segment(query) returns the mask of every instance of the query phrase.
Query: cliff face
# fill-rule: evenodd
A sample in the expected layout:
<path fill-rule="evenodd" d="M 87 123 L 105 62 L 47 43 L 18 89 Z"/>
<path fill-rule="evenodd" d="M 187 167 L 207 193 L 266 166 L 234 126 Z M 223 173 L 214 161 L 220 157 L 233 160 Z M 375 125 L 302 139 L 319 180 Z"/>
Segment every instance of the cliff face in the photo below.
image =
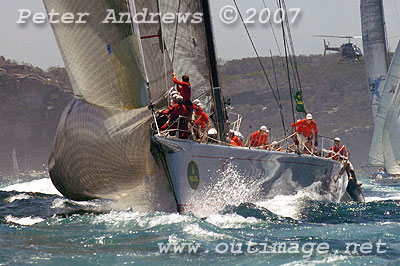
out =
<path fill-rule="evenodd" d="M 13 175 L 12 152 L 15 147 L 20 170 L 41 169 L 46 165 L 61 113 L 73 96 L 70 84 L 64 68 L 51 68 L 47 71 L 28 65 L 18 64 L 0 57 L 0 123 L 0 172 L 4 175 Z M 307 111 L 312 112 L 321 134 L 331 137 L 340 136 L 345 144 L 350 148 L 352 160 L 356 167 L 366 163 L 373 127 L 372 113 L 367 88 L 364 65 L 360 63 L 338 64 L 340 58 L 334 55 L 324 57 L 318 56 L 298 57 L 298 63 Z M 220 69 L 225 97 L 232 99 L 234 111 L 243 115 L 242 132 L 245 137 L 261 125 L 266 125 L 272 129 L 273 139 L 280 139 L 284 135 L 277 105 L 257 60 L 252 58 L 226 62 Z M 286 73 L 282 63 L 282 58 L 274 57 L 280 95 L 284 111 L 286 128 L 290 130 L 290 125 L 293 121 Z M 274 75 L 270 58 L 264 58 L 263 60 L 272 84 L 276 90 Z"/>
<path fill-rule="evenodd" d="M 14 173 L 12 159 L 12 152 L 15 147 L 20 171 L 33 170 L 39 170 L 43 169 L 43 164 L 47 165 L 48 156 L 55 134 L 59 119 L 63 110 L 66 105 L 72 98 L 72 94 L 68 80 L 64 69 L 60 68 L 52 68 L 47 72 L 29 65 L 23 65 L 15 63 L 0 57 L 0 123 L 0 171 L 2 175 L 9 175 Z"/>

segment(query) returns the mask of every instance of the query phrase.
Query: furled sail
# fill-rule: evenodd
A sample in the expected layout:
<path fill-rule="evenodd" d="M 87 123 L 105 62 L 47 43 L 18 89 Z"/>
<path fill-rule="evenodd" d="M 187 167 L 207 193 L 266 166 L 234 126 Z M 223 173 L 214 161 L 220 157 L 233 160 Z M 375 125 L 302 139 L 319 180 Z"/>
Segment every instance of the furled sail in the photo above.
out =
<path fill-rule="evenodd" d="M 211 78 L 208 58 L 207 41 L 203 16 L 197 17 L 199 14 L 203 15 L 202 2 L 207 0 L 159 0 L 160 8 L 162 15 L 173 14 L 177 15 L 174 23 L 163 23 L 163 29 L 166 45 L 174 70 L 178 76 L 185 74 L 189 74 L 192 87 L 192 99 L 193 99 L 211 90 Z"/>
<path fill-rule="evenodd" d="M 387 113 L 395 92 L 397 86 L 399 81 L 400 69 L 400 43 L 397 48 L 387 75 L 383 83 L 383 89 L 381 95 L 381 100 L 377 112 L 375 119 L 375 126 L 372 140 L 370 150 L 368 164 L 371 166 L 382 166 L 384 163 L 383 139 L 382 136 Z"/>
<path fill-rule="evenodd" d="M 400 82 L 400 41 L 393 59 L 387 79 L 388 88 L 390 95 L 394 95 L 390 104 L 386 117 L 384 124 L 383 133 L 383 152 L 385 164 L 386 171 L 390 174 L 400 174 L 400 105 L 400 94 L 399 90 Z"/>
<path fill-rule="evenodd" d="M 149 96 L 146 87 L 146 80 L 148 76 L 153 101 L 157 101 L 166 90 L 164 64 L 164 56 L 161 41 L 160 23 L 144 24 L 139 27 L 145 39 L 140 39 L 128 17 L 130 10 L 128 1 L 124 0 L 43 0 L 48 11 L 53 10 L 58 13 L 63 14 L 70 12 L 74 14 L 83 13 L 88 13 L 87 23 L 75 23 L 71 24 L 57 23 L 52 25 L 63 59 L 71 81 L 75 96 L 97 106 L 125 109 L 135 109 L 149 105 Z M 138 10 L 142 10 L 145 2 L 149 12 L 157 12 L 157 1 L 143 1 L 134 1 Z M 143 44 L 143 54 L 152 56 L 145 62 L 147 67 L 145 70 L 140 50 L 141 40 Z M 114 18 L 120 23 L 112 23 Z M 149 72 L 146 78 L 146 70 Z"/>
<path fill-rule="evenodd" d="M 386 33 L 385 28 L 383 5 L 382 0 L 361 0 L 361 12 L 362 32 L 365 64 L 368 82 L 371 95 L 371 99 L 374 119 L 375 120 L 379 104 L 381 100 L 383 87 L 382 83 L 387 73 L 389 62 L 387 51 Z"/>

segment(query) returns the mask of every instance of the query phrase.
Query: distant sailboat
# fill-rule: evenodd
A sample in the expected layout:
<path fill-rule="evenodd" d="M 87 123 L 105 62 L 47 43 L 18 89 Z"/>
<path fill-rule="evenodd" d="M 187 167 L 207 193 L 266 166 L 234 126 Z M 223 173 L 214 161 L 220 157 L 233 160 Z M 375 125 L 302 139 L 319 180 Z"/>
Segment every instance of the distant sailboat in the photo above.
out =
<path fill-rule="evenodd" d="M 385 93 L 384 88 L 385 80 L 389 66 L 389 62 L 387 50 L 387 42 L 384 18 L 384 13 L 382 0 L 361 0 L 361 19 L 366 73 L 370 92 L 373 117 L 375 124 L 374 135 L 372 139 L 369 153 L 368 162 L 368 167 L 383 167 L 384 163 L 382 145 L 382 133 L 385 116 L 391 100 L 391 95 Z"/>
<path fill-rule="evenodd" d="M 387 50 L 387 41 L 382 0 L 361 0 L 361 10 L 364 52 L 366 56 L 366 68 L 367 76 L 370 88 L 374 122 L 375 125 L 369 153 L 368 162 L 368 167 L 379 167 L 379 170 L 373 176 L 372 181 L 379 184 L 396 185 L 400 185 L 400 180 L 396 176 L 400 173 L 397 169 L 398 167 L 394 145 L 400 133 L 396 120 L 396 99 L 398 91 L 400 72 L 400 41 L 397 48 L 389 68 L 388 69 L 389 62 Z"/>

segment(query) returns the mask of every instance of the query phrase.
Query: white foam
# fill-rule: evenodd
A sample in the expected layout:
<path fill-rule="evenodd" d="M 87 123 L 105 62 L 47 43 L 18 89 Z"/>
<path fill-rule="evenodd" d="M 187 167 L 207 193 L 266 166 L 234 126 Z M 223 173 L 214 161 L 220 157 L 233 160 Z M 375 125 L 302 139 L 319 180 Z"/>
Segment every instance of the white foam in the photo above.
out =
<path fill-rule="evenodd" d="M 196 223 L 194 224 L 189 224 L 184 226 L 183 231 L 184 233 L 195 236 L 196 238 L 209 239 L 210 237 L 213 238 L 226 238 L 226 236 L 221 234 L 216 233 L 203 229 L 199 226 L 200 225 Z"/>
<path fill-rule="evenodd" d="M 8 186 L 4 188 L 0 188 L 0 190 L 5 191 L 29 192 L 34 193 L 40 193 L 52 195 L 58 195 L 62 196 L 54 186 L 49 178 L 44 178 L 42 179 L 36 180 L 28 182 L 20 183 Z"/>
<path fill-rule="evenodd" d="M 30 197 L 30 196 L 26 194 L 21 194 L 13 196 L 12 196 L 8 198 L 7 197 L 4 201 L 11 203 L 17 200 L 22 200 L 31 198 Z"/>
<path fill-rule="evenodd" d="M 252 225 L 257 224 L 262 222 L 262 221 L 256 218 L 252 217 L 245 218 L 245 217 L 235 214 L 214 214 L 209 216 L 206 220 L 208 222 L 217 226 L 221 228 L 242 228 L 247 225 Z"/>
<path fill-rule="evenodd" d="M 323 265 L 338 265 L 339 262 L 343 262 L 344 260 L 349 259 L 350 256 L 341 255 L 337 254 L 328 254 L 323 258 L 316 260 L 314 260 L 310 258 L 306 258 L 302 261 L 299 261 L 286 264 L 282 264 L 285 266 L 301 266 L 306 265 L 310 266 Z"/>
<path fill-rule="evenodd" d="M 32 225 L 45 221 L 43 218 L 37 217 L 32 217 L 32 216 L 20 218 L 15 217 L 11 215 L 9 215 L 5 217 L 6 222 L 11 223 L 17 224 L 25 226 L 29 226 Z"/>
<path fill-rule="evenodd" d="M 320 182 L 316 182 L 311 186 L 303 189 L 298 192 L 294 195 L 278 195 L 271 199 L 254 203 L 259 206 L 267 209 L 277 215 L 284 217 L 288 217 L 294 219 L 299 219 L 301 211 L 305 206 L 306 200 L 313 200 L 320 201 L 324 199 L 319 193 Z"/>
<path fill-rule="evenodd" d="M 149 227 L 154 227 L 160 225 L 165 225 L 190 222 L 193 218 L 189 216 L 181 215 L 176 213 L 168 214 L 155 213 L 156 215 L 154 216 L 147 213 L 135 212 L 120 212 L 112 211 L 112 212 L 96 216 L 94 222 L 95 224 L 104 223 L 116 227 L 123 226 L 127 224 L 132 222 L 136 222 L 139 226 L 144 228 Z"/>
<path fill-rule="evenodd" d="M 190 200 L 189 205 L 196 206 L 196 208 L 190 210 L 197 216 L 202 217 L 206 217 L 224 210 L 228 206 L 238 206 L 243 203 L 253 202 L 255 197 L 258 195 L 261 190 L 259 180 L 252 180 L 240 173 L 240 169 L 236 165 L 229 163 L 225 171 L 218 171 L 211 176 L 217 175 L 218 181 L 195 195 Z"/>
<path fill-rule="evenodd" d="M 366 197 L 365 200 L 366 203 L 373 202 L 377 202 L 391 200 L 400 200 L 400 192 L 399 194 L 395 193 L 397 194 L 389 194 L 384 197 L 373 197 L 375 196 L 370 197 Z"/>

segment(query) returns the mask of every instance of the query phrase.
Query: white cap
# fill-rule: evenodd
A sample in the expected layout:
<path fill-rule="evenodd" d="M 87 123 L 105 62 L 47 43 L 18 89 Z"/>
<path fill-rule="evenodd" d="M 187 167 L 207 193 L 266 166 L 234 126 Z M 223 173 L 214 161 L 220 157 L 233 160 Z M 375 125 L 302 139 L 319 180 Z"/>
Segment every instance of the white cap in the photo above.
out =
<path fill-rule="evenodd" d="M 183 97 L 180 95 L 178 95 L 175 97 L 177 102 L 183 102 Z"/>
<path fill-rule="evenodd" d="M 313 118 L 312 114 L 308 113 L 310 114 L 307 114 L 306 119 L 308 120 L 312 120 Z"/>
<path fill-rule="evenodd" d="M 341 139 L 338 137 L 337 136 L 334 140 L 334 141 L 338 141 L 341 142 Z"/>
<path fill-rule="evenodd" d="M 193 102 L 193 104 L 198 105 L 200 104 L 200 100 L 199 99 L 195 99 Z"/>
<path fill-rule="evenodd" d="M 274 141 L 270 144 L 273 146 L 280 144 L 276 141 Z"/>
<path fill-rule="evenodd" d="M 229 134 L 235 134 L 234 130 L 230 129 L 232 130 L 229 130 Z"/>
<path fill-rule="evenodd" d="M 260 131 L 263 131 L 269 133 L 269 131 L 267 127 L 265 126 L 261 126 L 260 129 Z"/>
<path fill-rule="evenodd" d="M 212 128 L 208 131 L 208 135 L 217 135 L 218 133 L 216 129 L 215 128 Z"/>

